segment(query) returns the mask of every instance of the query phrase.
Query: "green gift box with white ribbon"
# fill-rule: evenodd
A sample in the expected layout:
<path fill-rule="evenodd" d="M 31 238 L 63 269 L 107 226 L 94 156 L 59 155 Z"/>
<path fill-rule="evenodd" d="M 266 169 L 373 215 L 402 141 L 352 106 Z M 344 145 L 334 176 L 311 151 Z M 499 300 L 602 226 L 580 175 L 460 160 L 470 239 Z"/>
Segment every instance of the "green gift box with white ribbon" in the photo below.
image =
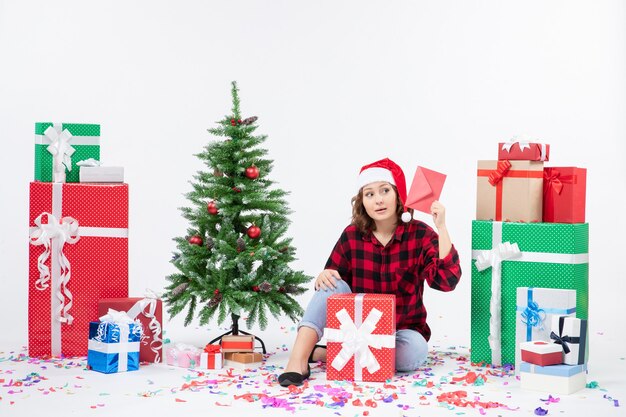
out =
<path fill-rule="evenodd" d="M 90 158 L 100 160 L 100 124 L 86 124 L 42 122 L 35 124 L 35 180 L 43 182 L 58 182 L 79 183 L 79 167 L 76 163 Z"/>
<path fill-rule="evenodd" d="M 588 318 L 588 224 L 494 222 L 474 220 L 472 224 L 471 320 L 471 362 L 499 365 L 515 363 L 516 331 L 516 295 L 518 287 L 534 287 L 576 290 L 576 317 L 583 319 Z"/>

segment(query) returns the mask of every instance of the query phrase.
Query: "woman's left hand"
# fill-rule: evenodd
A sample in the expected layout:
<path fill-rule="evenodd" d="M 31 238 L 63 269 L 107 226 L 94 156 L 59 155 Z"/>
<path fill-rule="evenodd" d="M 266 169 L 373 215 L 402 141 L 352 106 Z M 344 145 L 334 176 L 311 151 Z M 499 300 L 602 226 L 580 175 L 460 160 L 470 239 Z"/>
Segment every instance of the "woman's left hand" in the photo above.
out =
<path fill-rule="evenodd" d="M 441 230 L 446 228 L 445 221 L 445 207 L 438 201 L 434 201 L 431 205 L 430 209 L 432 214 L 434 223 L 437 229 Z"/>

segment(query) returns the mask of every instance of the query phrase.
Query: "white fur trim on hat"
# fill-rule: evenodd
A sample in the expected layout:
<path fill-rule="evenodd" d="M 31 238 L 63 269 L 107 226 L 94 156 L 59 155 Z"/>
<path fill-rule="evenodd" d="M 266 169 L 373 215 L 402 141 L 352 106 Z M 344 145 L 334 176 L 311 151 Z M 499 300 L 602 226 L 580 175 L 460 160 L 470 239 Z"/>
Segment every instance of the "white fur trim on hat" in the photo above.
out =
<path fill-rule="evenodd" d="M 371 183 L 380 181 L 384 181 L 388 182 L 393 185 L 396 185 L 391 172 L 385 168 L 372 167 L 364 170 L 360 173 L 358 177 L 357 184 L 359 189 L 366 185 Z"/>

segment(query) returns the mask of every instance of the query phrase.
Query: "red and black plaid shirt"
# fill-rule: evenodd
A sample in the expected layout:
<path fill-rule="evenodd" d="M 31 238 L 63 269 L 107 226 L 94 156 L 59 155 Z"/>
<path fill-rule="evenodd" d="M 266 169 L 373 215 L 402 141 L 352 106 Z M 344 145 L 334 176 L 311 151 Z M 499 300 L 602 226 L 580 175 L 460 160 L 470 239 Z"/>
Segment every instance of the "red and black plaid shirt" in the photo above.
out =
<path fill-rule="evenodd" d="M 413 220 L 409 223 L 399 224 L 391 241 L 384 248 L 371 233 L 362 234 L 354 225 L 350 225 L 343 231 L 324 268 L 337 270 L 341 277 L 350 287 L 353 293 L 388 293 L 396 295 L 396 329 L 414 329 L 420 332 L 428 341 L 432 332 L 426 322 L 427 313 L 422 300 L 425 280 L 431 288 L 442 291 L 452 291 L 460 280 L 461 272 L 458 254 L 454 246 L 444 259 L 439 259 L 438 235 L 432 228 L 420 221 Z"/>

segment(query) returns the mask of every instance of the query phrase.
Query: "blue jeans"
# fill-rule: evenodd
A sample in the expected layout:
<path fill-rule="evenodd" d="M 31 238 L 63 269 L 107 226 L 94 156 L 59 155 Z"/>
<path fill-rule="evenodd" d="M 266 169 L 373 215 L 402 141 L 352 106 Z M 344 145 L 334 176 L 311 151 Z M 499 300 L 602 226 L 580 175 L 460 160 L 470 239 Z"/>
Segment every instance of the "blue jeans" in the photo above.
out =
<path fill-rule="evenodd" d="M 409 372 L 415 370 L 425 362 L 428 351 L 428 343 L 420 333 L 414 330 L 408 329 L 401 329 L 396 332 L 396 370 L 402 372 Z M 327 298 L 332 294 L 351 293 L 349 286 L 342 280 L 337 280 L 337 288 L 333 289 L 316 291 L 305 311 L 302 320 L 298 325 L 298 329 L 303 326 L 311 328 L 316 331 L 319 340 L 323 335 L 323 330 L 326 326 Z"/>

